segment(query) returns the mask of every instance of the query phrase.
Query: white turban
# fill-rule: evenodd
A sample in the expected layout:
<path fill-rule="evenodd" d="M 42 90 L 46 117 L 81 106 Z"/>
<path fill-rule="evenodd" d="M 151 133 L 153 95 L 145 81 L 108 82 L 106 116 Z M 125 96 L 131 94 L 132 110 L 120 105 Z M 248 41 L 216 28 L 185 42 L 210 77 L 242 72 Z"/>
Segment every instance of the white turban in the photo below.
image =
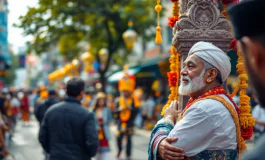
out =
<path fill-rule="evenodd" d="M 207 42 L 197 42 L 197 43 L 193 45 L 189 52 L 188 56 L 193 55 L 193 54 L 199 57 L 212 65 L 217 68 L 220 72 L 222 78 L 222 82 L 224 82 L 228 77 L 231 71 L 231 65 L 229 56 L 224 52 L 220 49 L 212 44 Z"/>

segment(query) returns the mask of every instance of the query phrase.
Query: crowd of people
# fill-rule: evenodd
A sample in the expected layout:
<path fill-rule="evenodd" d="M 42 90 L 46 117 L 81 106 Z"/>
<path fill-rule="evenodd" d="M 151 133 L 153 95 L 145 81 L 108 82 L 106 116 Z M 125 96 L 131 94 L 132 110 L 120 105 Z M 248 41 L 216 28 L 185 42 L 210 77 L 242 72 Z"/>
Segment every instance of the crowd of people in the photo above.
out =
<path fill-rule="evenodd" d="M 257 143 L 254 150 L 244 155 L 242 159 L 264 159 L 264 151 L 265 140 L 263 135 L 265 131 L 265 99 L 264 95 L 265 89 L 264 83 L 265 79 L 265 69 L 265 50 L 264 46 L 265 22 L 257 22 L 255 18 L 251 19 L 250 26 L 246 27 L 244 17 L 250 17 L 256 10 L 260 12 L 265 9 L 265 2 L 260 0 L 242 2 L 228 9 L 229 16 L 236 36 L 238 48 L 242 50 L 242 58 L 245 62 L 246 69 L 253 87 L 253 92 L 246 94 L 247 82 L 248 77 L 246 73 L 241 74 L 241 87 L 240 98 L 236 94 L 232 99 L 223 86 L 231 71 L 231 65 L 229 57 L 219 48 L 208 42 L 198 42 L 191 48 L 180 72 L 180 79 L 179 94 L 190 98 L 184 110 L 178 110 L 178 101 L 173 99 L 165 109 L 161 120 L 160 113 L 165 102 L 158 97 L 154 98 L 151 94 L 135 94 L 135 77 L 130 76 L 125 68 L 124 75 L 118 83 L 119 97 L 108 95 L 101 91 L 95 92 L 86 91 L 85 82 L 80 78 L 76 77 L 72 78 L 65 84 L 65 88 L 58 90 L 48 90 L 44 87 L 32 91 L 26 90 L 18 90 L 11 88 L 4 88 L 0 93 L 0 159 L 10 156 L 8 148 L 18 120 L 22 120 L 25 127 L 29 125 L 32 110 L 40 125 L 40 129 L 38 138 L 43 150 L 46 159 L 54 160 L 61 159 L 67 160 L 84 159 L 88 160 L 95 156 L 97 160 L 110 160 L 110 143 L 111 133 L 110 128 L 113 123 L 117 126 L 116 141 L 118 151 L 115 157 L 119 158 L 123 149 L 123 139 L 126 138 L 126 158 L 131 160 L 134 130 L 135 125 L 139 128 L 149 129 L 153 128 L 150 139 L 148 155 L 150 160 L 157 159 L 216 159 L 236 159 L 241 158 L 242 153 L 245 149 L 245 140 L 249 140 L 252 136 L 253 126 Z M 264 15 L 259 14 L 259 19 L 264 19 Z M 250 110 L 254 119 L 249 114 Z M 249 101 L 251 105 L 250 109 L 248 105 Z M 242 65 L 240 70 L 244 70 Z M 244 120 L 248 122 L 242 124 Z"/>

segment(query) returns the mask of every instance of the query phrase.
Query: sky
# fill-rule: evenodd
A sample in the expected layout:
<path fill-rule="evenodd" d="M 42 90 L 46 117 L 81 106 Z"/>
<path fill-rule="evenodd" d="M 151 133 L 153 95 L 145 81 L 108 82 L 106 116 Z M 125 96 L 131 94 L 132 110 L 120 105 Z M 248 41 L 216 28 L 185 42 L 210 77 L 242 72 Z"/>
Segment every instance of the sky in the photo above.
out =
<path fill-rule="evenodd" d="M 20 22 L 19 21 L 19 16 L 21 15 L 25 15 L 27 12 L 27 7 L 30 6 L 34 6 L 37 4 L 38 0 L 8 0 L 9 15 L 8 16 L 8 39 L 9 43 L 13 45 L 15 51 L 17 51 L 19 47 L 23 47 L 26 41 L 30 39 L 29 37 L 22 36 L 23 30 L 12 26 L 14 25 L 12 24 Z"/>

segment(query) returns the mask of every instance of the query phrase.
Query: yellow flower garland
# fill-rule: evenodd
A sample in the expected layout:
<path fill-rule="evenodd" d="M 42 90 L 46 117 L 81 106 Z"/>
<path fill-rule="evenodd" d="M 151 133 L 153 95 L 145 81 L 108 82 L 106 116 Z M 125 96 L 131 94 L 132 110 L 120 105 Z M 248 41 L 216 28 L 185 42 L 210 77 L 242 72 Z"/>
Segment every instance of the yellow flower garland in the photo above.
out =
<path fill-rule="evenodd" d="M 239 74 L 240 83 L 239 86 L 241 88 L 240 95 L 240 102 L 239 100 L 240 107 L 239 105 L 240 113 L 240 124 L 242 128 L 242 129 L 246 129 L 254 126 L 255 124 L 255 120 L 252 116 L 250 112 L 250 108 L 251 108 L 249 105 L 250 97 L 246 95 L 246 90 L 248 86 L 247 82 L 248 78 L 247 73 L 246 75 L 246 70 L 245 70 L 243 62 L 243 58 L 240 51 L 237 52 L 238 58 L 237 71 Z"/>
<path fill-rule="evenodd" d="M 170 68 L 171 72 L 170 70 L 171 73 L 176 72 L 178 76 L 179 74 L 180 65 L 179 58 L 180 54 L 177 53 L 175 48 L 173 45 L 171 48 L 171 52 L 172 54 L 169 59 L 170 64 Z M 167 108 L 168 108 L 173 100 L 178 100 L 178 82 L 179 82 L 177 79 L 176 86 L 172 87 L 170 87 L 171 94 L 169 95 L 167 103 L 165 105 L 162 110 L 161 115 L 163 116 L 166 109 Z"/>
<path fill-rule="evenodd" d="M 179 5 L 179 1 L 176 1 L 172 3 L 174 4 L 172 8 L 173 10 L 172 14 L 174 18 L 175 17 L 179 17 L 179 9 L 180 9 Z"/>

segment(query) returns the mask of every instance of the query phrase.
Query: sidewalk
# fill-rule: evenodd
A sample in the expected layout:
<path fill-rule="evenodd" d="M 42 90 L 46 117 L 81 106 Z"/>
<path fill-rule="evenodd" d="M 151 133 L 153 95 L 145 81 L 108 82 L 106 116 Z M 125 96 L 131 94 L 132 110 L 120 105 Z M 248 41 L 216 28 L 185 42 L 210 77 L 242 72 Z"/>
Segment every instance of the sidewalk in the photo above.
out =
<path fill-rule="evenodd" d="M 39 130 L 39 125 L 35 119 L 36 118 L 32 118 L 30 123 L 28 126 L 24 126 L 22 122 L 23 121 L 18 121 L 15 131 L 15 132 L 12 138 L 12 142 L 9 149 L 10 153 L 14 156 L 15 160 L 44 160 L 44 157 L 42 151 L 43 151 L 38 141 L 38 138 L 37 138 Z"/>

